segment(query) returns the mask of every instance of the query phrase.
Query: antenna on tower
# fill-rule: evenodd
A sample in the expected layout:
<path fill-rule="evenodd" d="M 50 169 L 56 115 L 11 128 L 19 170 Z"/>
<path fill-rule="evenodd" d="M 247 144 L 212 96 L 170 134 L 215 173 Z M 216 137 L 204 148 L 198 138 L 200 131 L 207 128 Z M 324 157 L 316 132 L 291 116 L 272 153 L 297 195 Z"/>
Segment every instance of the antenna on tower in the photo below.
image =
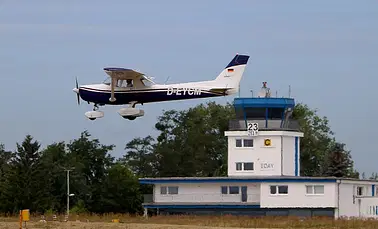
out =
<path fill-rule="evenodd" d="M 291 96 L 291 85 L 289 85 L 289 99 Z"/>
<path fill-rule="evenodd" d="M 262 97 L 264 98 L 271 97 L 270 88 L 267 87 L 267 82 L 263 82 L 263 85 L 258 95 L 258 97 Z"/>

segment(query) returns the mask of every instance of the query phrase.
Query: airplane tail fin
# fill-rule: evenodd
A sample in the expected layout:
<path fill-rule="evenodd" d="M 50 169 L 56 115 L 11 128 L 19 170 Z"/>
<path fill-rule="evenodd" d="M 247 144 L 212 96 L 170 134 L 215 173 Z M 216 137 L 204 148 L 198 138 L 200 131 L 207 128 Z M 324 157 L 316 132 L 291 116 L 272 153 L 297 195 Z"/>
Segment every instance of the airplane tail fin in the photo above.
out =
<path fill-rule="evenodd" d="M 232 93 L 236 93 L 238 91 L 239 85 L 245 69 L 247 63 L 249 59 L 249 55 L 241 55 L 237 54 L 225 68 L 216 78 L 214 82 L 220 90 L 221 86 L 222 87 L 231 89 Z"/>

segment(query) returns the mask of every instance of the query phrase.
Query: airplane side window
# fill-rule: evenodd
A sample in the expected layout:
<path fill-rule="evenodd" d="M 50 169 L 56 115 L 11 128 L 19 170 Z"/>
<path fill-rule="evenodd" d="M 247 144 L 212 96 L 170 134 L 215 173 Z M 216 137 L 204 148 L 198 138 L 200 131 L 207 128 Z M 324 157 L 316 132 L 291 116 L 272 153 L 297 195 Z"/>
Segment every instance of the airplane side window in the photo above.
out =
<path fill-rule="evenodd" d="M 118 80 L 117 85 L 117 87 L 122 87 L 123 85 L 123 81 L 125 80 Z"/>
<path fill-rule="evenodd" d="M 127 81 L 127 87 L 133 87 L 133 80 L 129 79 Z"/>

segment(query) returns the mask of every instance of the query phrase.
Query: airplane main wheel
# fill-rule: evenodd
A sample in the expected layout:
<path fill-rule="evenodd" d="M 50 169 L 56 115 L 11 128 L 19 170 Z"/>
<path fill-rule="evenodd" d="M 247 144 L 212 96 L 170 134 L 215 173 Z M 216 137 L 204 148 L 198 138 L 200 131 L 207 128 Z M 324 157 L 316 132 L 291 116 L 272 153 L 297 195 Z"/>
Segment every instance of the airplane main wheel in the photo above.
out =
<path fill-rule="evenodd" d="M 135 120 L 136 118 L 136 116 L 121 116 L 125 119 L 131 120 Z"/>
<path fill-rule="evenodd" d="M 104 115 L 105 114 L 101 111 L 89 111 L 85 113 L 85 116 L 90 120 L 94 120 L 98 118 L 102 118 Z"/>

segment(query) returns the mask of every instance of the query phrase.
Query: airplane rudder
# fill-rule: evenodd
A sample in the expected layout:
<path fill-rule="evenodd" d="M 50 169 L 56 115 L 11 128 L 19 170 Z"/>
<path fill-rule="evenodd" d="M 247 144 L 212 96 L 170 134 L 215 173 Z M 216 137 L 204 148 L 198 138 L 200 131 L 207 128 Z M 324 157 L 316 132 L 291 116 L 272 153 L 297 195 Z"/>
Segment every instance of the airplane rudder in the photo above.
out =
<path fill-rule="evenodd" d="M 237 66 L 240 65 L 246 65 L 248 62 L 250 56 L 248 55 L 244 55 L 236 54 L 234 58 L 231 61 L 225 68 L 225 69 L 231 67 Z"/>

